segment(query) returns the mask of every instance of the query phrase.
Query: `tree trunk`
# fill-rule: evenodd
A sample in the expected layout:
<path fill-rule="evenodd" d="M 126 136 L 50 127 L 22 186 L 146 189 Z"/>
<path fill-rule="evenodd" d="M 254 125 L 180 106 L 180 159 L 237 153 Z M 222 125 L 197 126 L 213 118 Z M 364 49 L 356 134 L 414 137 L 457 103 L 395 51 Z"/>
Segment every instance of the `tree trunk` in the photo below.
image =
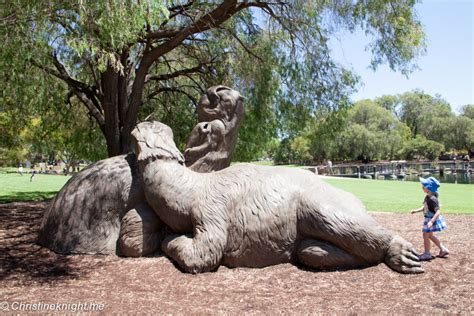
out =
<path fill-rule="evenodd" d="M 118 73 L 109 65 L 107 69 L 101 76 L 103 94 L 103 98 L 102 102 L 103 104 L 105 124 L 104 128 L 104 132 L 107 144 L 107 148 L 109 157 L 118 155 L 122 153 L 122 148 L 120 139 L 118 105 Z"/>
<path fill-rule="evenodd" d="M 107 69 L 101 76 L 101 82 L 103 94 L 102 107 L 104 110 L 104 125 L 103 132 L 106 139 L 108 156 L 111 157 L 131 152 L 130 139 L 130 133 L 136 123 L 137 117 L 137 113 L 129 113 L 129 104 L 133 102 L 134 94 L 128 95 L 127 87 L 129 83 L 127 63 L 128 52 L 123 52 L 121 62 L 125 67 L 122 72 L 118 71 L 109 65 Z M 144 87 L 144 80 L 140 85 L 135 78 L 134 87 L 135 95 L 135 107 L 138 109 L 141 104 L 141 99 Z"/>

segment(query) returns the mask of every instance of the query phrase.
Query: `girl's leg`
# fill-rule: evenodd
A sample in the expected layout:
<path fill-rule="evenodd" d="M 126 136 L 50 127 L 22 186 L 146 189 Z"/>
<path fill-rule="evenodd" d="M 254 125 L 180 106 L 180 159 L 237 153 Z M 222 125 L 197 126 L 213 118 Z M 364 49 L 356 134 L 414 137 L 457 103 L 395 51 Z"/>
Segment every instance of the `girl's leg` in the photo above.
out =
<path fill-rule="evenodd" d="M 423 232 L 424 246 L 424 253 L 430 253 L 430 239 L 433 234 L 434 233 L 428 232 Z"/>
<path fill-rule="evenodd" d="M 433 234 L 428 238 L 441 250 L 444 247 L 441 244 L 440 240 Z"/>
<path fill-rule="evenodd" d="M 440 241 L 434 234 L 433 235 L 429 237 L 431 241 L 433 241 L 440 250 L 439 255 L 437 256 L 441 257 L 445 257 L 449 255 L 449 251 Z"/>
<path fill-rule="evenodd" d="M 424 252 L 422 255 L 418 256 L 419 260 L 429 260 L 433 259 L 433 257 L 430 252 L 430 237 L 431 237 L 433 233 L 431 232 L 423 232 L 424 248 Z"/>

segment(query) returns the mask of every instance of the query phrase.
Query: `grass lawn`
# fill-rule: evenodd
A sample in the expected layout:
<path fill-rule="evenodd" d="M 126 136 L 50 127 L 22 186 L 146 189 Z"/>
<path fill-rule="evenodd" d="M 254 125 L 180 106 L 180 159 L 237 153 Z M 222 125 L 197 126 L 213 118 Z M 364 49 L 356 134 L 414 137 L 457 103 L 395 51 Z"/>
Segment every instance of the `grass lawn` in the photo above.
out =
<path fill-rule="evenodd" d="M 420 207 L 424 198 L 424 194 L 421 188 L 421 184 L 417 182 L 405 181 L 372 180 L 358 179 L 338 179 L 324 178 L 325 182 L 352 193 L 362 200 L 366 207 L 370 211 L 408 212 L 412 209 Z M 462 214 L 474 214 L 474 185 L 470 184 L 458 184 L 442 183 L 439 190 L 440 196 L 441 209 L 443 213 Z"/>
<path fill-rule="evenodd" d="M 0 173 L 0 203 L 14 202 L 19 201 L 31 201 L 48 199 L 53 197 L 64 185 L 70 177 L 61 175 L 54 175 L 36 174 L 32 182 L 30 182 L 30 174 L 25 174 L 22 176 L 16 173 Z"/>
<path fill-rule="evenodd" d="M 325 181 L 335 186 L 354 194 L 363 201 L 369 211 L 407 212 L 420 206 L 424 197 L 421 186 L 418 182 L 377 180 L 324 178 Z M 0 173 L 0 203 L 4 203 L 18 201 L 26 201 L 41 200 L 52 198 L 62 187 L 68 180 L 70 176 L 37 174 L 32 182 L 30 182 L 30 175 L 26 174 L 20 177 L 17 173 Z M 440 190 L 440 200 L 443 213 L 474 214 L 474 185 L 462 184 L 454 184 L 442 183 Z"/>

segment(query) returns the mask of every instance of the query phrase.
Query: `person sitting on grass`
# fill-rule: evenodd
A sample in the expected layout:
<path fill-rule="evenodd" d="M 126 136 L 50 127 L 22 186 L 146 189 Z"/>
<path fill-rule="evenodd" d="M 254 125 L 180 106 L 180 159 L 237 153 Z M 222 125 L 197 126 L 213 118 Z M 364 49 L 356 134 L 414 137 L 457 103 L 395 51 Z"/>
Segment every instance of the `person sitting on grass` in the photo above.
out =
<path fill-rule="evenodd" d="M 424 243 L 424 253 L 418 257 L 421 260 L 430 260 L 434 258 L 430 252 L 430 240 L 440 249 L 438 257 L 443 258 L 447 257 L 449 255 L 449 251 L 434 234 L 434 232 L 438 232 L 447 228 L 443 217 L 441 214 L 438 198 L 438 189 L 440 185 L 439 181 L 433 177 L 426 178 L 428 179 L 419 178 L 423 190 L 426 194 L 422 207 L 411 211 L 411 214 L 423 211 L 424 213 L 424 221 L 422 230 Z"/>

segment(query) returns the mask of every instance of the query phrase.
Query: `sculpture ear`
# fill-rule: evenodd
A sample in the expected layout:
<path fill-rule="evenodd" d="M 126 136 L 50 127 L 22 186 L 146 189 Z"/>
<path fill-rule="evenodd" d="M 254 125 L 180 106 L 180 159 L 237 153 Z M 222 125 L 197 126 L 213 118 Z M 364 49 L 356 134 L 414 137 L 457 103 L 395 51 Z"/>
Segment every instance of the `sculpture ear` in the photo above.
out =
<path fill-rule="evenodd" d="M 184 158 L 183 156 L 176 146 L 173 140 L 173 131 L 166 125 L 159 122 L 144 122 L 137 125 L 135 129 L 132 132 L 132 143 L 134 143 L 135 151 L 138 160 L 142 161 L 152 157 L 176 160 L 181 164 L 184 164 Z"/>
<path fill-rule="evenodd" d="M 145 140 L 147 148 L 146 150 L 141 152 L 138 158 L 139 160 L 146 159 L 151 156 L 156 157 L 160 159 L 169 159 L 178 161 L 180 164 L 184 164 L 184 157 L 175 144 L 172 138 L 165 136 L 167 135 L 159 134 L 155 134 L 155 137 L 152 139 L 147 138 Z"/>

